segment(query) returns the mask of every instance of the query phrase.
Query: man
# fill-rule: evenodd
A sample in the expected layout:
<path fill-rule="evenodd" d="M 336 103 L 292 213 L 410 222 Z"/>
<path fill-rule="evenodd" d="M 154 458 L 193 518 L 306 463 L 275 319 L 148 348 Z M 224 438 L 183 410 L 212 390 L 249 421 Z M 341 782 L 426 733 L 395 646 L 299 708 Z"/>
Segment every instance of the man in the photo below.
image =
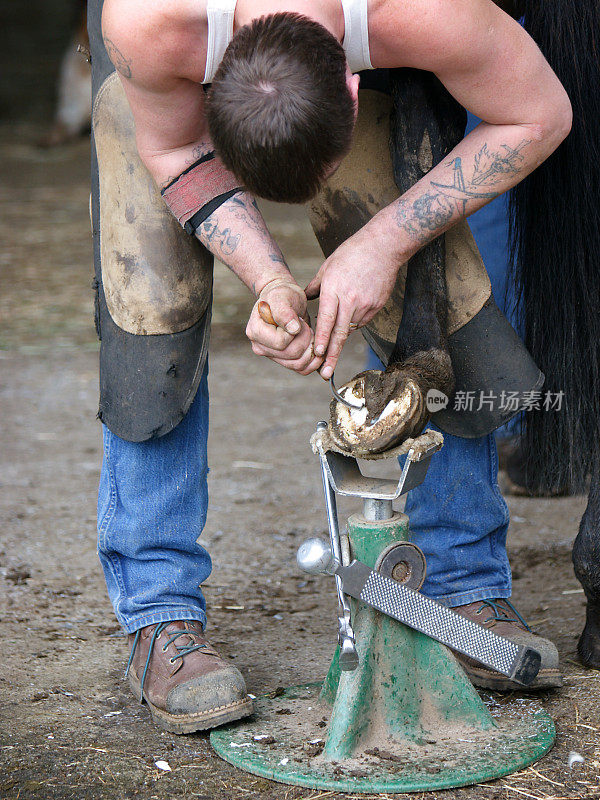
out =
<path fill-rule="evenodd" d="M 319 0 L 213 2 L 106 0 L 102 18 L 104 46 L 117 71 L 135 120 L 137 151 L 174 217 L 209 251 L 225 262 L 259 299 L 268 301 L 277 327 L 264 323 L 255 305 L 246 330 L 255 352 L 303 375 L 319 370 L 324 379 L 330 377 L 350 329 L 367 325 L 387 303 L 401 265 L 436 237 L 527 175 L 559 145 L 570 127 L 570 105 L 563 89 L 527 33 L 488 0 L 346 2 Z M 130 635 L 129 683 L 149 704 L 155 721 L 173 732 L 188 732 L 226 722 L 252 712 L 240 673 L 219 658 L 204 637 L 205 605 L 199 586 L 210 573 L 210 557 L 196 542 L 206 515 L 206 446 L 208 405 L 204 346 L 185 396 L 167 422 L 149 423 L 167 388 L 147 408 L 122 387 L 107 384 L 106 376 L 118 359 L 124 387 L 138 367 L 118 354 L 114 341 L 134 349 L 137 335 L 172 346 L 171 331 L 206 341 L 207 322 L 189 314 L 186 303 L 197 276 L 184 278 L 192 288 L 183 299 L 173 291 L 184 322 L 155 300 L 153 316 L 139 319 L 125 299 L 140 262 L 120 246 L 110 266 L 102 266 L 99 314 L 105 360 L 101 409 L 105 446 L 99 501 L 99 551 L 117 617 Z M 250 191 L 276 200 L 301 202 L 311 197 L 343 159 L 350 146 L 358 102 L 358 70 L 407 66 L 434 73 L 456 100 L 486 120 L 426 175 L 331 253 L 305 292 L 298 286 L 266 228 Z M 470 447 L 470 477 L 437 476 L 440 502 L 429 504 L 430 510 L 445 507 L 447 519 L 417 520 L 417 528 L 452 530 L 439 546 L 428 544 L 433 565 L 426 591 L 514 638 L 533 637 L 502 603 L 510 594 L 510 573 L 504 547 L 508 514 L 495 485 L 494 449 L 488 438 L 470 441 L 450 437 L 449 454 Z M 122 207 L 125 223 L 142 236 L 144 201 L 126 203 L 123 188 L 137 167 L 125 149 L 127 167 L 118 186 L 102 168 L 99 182 L 100 212 Z M 99 161 L 107 162 L 105 134 L 120 130 L 115 105 L 121 102 L 114 82 L 107 78 L 96 94 L 94 136 Z M 556 685 L 560 678 L 555 652 L 546 647 L 541 685 Z M 306 315 L 306 297 L 321 295 L 314 333 Z M 165 372 L 176 381 L 186 359 L 174 359 Z M 112 238 L 102 233 L 97 246 L 107 255 Z M 482 502 L 494 511 L 483 523 L 477 515 Z M 448 514 L 447 488 L 452 480 L 454 514 Z M 111 229 L 113 238 L 131 240 L 131 232 Z M 497 687 L 499 675 L 474 676 Z M 442 577 L 451 560 L 456 583 Z M 447 193 L 459 177 L 460 196 Z M 168 381 L 156 361 L 156 380 Z M 114 279 L 116 263 L 127 281 Z M 208 96 L 202 85 L 213 83 Z"/>

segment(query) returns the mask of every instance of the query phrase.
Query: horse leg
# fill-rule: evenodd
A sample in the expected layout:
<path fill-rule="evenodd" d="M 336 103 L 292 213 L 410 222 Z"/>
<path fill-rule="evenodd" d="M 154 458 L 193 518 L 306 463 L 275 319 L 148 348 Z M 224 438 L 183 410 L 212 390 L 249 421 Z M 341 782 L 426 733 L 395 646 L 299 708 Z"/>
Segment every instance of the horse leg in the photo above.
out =
<path fill-rule="evenodd" d="M 420 402 L 410 403 L 410 413 L 399 419 L 394 431 L 396 441 L 419 432 L 429 417 L 426 402 L 427 391 L 434 388 L 449 396 L 454 387 L 454 377 L 446 339 L 448 303 L 445 270 L 445 237 L 440 237 L 419 251 L 408 263 L 402 319 L 386 372 L 372 374 L 365 378 L 365 400 L 371 420 L 378 417 L 391 399 L 410 393 L 420 393 Z M 392 94 L 395 109 L 392 115 L 390 142 L 395 183 L 400 191 L 404 192 L 419 180 L 463 138 L 467 114 L 432 74 L 410 69 L 391 70 Z"/>
<path fill-rule="evenodd" d="M 574 544 L 572 556 L 576 576 L 584 589 L 587 600 L 586 617 L 586 624 L 578 643 L 578 651 L 580 659 L 585 666 L 600 669 L 600 469 L 597 464 L 593 474 L 587 506 L 581 521 L 579 531 Z"/>
<path fill-rule="evenodd" d="M 454 377 L 446 337 L 447 295 L 444 268 L 445 257 L 443 240 L 438 240 L 412 258 L 408 265 L 402 320 L 386 371 L 366 373 L 364 391 L 366 405 L 371 419 L 378 419 L 392 397 L 397 401 L 405 394 L 416 393 L 420 394 L 420 402 L 410 404 L 410 413 L 401 416 L 392 434 L 396 441 L 418 434 L 429 417 L 426 400 L 429 389 L 437 389 L 449 396 L 454 387 Z"/>

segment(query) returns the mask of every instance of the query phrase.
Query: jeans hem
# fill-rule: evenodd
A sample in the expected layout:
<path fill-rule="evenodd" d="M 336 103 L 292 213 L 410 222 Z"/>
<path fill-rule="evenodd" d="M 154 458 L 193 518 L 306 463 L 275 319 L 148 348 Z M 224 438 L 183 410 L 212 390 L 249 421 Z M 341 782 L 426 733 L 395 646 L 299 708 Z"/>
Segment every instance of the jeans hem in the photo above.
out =
<path fill-rule="evenodd" d="M 201 610 L 184 610 L 180 608 L 172 608 L 161 611 L 133 618 L 127 622 L 120 618 L 119 621 L 126 633 L 131 634 L 144 627 L 164 622 L 169 622 L 183 620 L 200 622 L 205 630 L 207 623 L 206 613 Z"/>
<path fill-rule="evenodd" d="M 454 607 L 467 604 L 481 600 L 509 599 L 511 595 L 511 588 L 491 587 L 493 588 L 477 589 L 465 592 L 442 596 L 433 597 L 431 598 L 449 607 Z"/>

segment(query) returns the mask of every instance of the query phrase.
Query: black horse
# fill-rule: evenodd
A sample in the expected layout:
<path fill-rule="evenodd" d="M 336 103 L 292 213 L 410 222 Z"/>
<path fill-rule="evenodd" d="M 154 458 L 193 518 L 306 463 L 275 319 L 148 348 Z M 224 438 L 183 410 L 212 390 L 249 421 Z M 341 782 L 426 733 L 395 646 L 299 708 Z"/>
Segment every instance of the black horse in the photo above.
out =
<path fill-rule="evenodd" d="M 574 113 L 573 130 L 555 153 L 524 181 L 513 189 L 511 199 L 511 226 L 514 273 L 519 297 L 525 344 L 546 377 L 546 390 L 565 394 L 561 413 L 535 410 L 527 413 L 522 449 L 525 484 L 533 494 L 575 493 L 583 491 L 590 476 L 591 480 L 588 502 L 573 549 L 574 570 L 587 596 L 587 621 L 577 649 L 584 665 L 600 669 L 600 159 L 600 3 L 596 0 L 525 0 L 525 25 L 569 93 Z"/>

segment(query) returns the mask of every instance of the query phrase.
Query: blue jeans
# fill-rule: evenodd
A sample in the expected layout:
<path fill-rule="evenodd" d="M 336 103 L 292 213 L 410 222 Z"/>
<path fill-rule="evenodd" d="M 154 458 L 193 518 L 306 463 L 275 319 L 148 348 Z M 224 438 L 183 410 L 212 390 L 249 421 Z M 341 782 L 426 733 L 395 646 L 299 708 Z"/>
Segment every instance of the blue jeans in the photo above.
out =
<path fill-rule="evenodd" d="M 494 434 L 472 440 L 444 434 L 444 445 L 441 451 L 433 456 L 425 481 L 407 495 L 405 510 L 410 520 L 411 540 L 424 551 L 427 561 L 427 574 L 422 592 L 453 607 L 481 599 L 506 598 L 511 595 L 511 574 L 506 549 L 509 511 L 497 485 L 498 459 Z M 508 279 L 508 225 L 506 196 L 501 196 L 470 217 L 469 223 L 490 277 L 494 299 L 514 326 L 516 319 L 514 294 Z M 379 360 L 372 351 L 368 358 L 367 368 L 383 368 Z M 470 113 L 466 133 L 470 132 L 480 121 Z"/>
<path fill-rule="evenodd" d="M 407 494 L 405 510 L 410 522 L 411 540 L 423 550 L 427 561 L 427 573 L 422 592 L 451 606 L 461 605 L 482 599 L 507 598 L 511 596 L 511 573 L 506 550 L 506 539 L 509 521 L 509 511 L 497 484 L 498 460 L 494 434 L 469 440 L 444 433 L 444 447 L 433 456 L 424 482 Z M 371 350 L 366 368 L 383 368 L 381 363 Z"/>
<path fill-rule="evenodd" d="M 109 595 L 119 622 L 128 633 L 150 624 L 177 619 L 197 620 L 206 625 L 205 603 L 200 586 L 208 578 L 212 566 L 209 553 L 196 542 L 205 525 L 208 501 L 207 477 L 208 399 L 207 367 L 205 369 L 196 397 L 187 415 L 173 431 L 160 438 L 138 443 L 122 440 L 104 427 L 104 453 L 98 500 L 98 552 L 104 571 Z"/>
<path fill-rule="evenodd" d="M 98 501 L 98 551 L 117 618 L 127 632 L 158 622 L 179 619 L 197 620 L 206 625 L 205 603 L 200 586 L 210 575 L 211 561 L 208 552 L 197 543 L 205 522 L 208 502 L 207 481 L 208 392 L 206 370 L 196 397 L 185 419 L 167 436 L 141 443 L 126 442 L 104 428 L 104 455 Z M 429 566 L 424 592 L 453 606 L 479 599 L 510 596 L 510 571 L 505 548 L 508 512 L 496 483 L 497 458 L 493 436 L 469 440 L 446 435 L 443 450 L 434 456 L 424 484 L 408 493 L 406 510 L 410 518 L 412 540 L 424 550 Z"/>
<path fill-rule="evenodd" d="M 471 440 L 444 434 L 444 445 L 441 451 L 433 456 L 425 481 L 407 495 L 405 510 L 410 520 L 411 540 L 424 551 L 427 561 L 427 574 L 423 589 L 425 594 L 455 606 L 481 599 L 506 598 L 511 595 L 511 574 L 506 549 L 509 511 L 497 485 L 498 459 L 494 434 Z M 470 217 L 469 224 L 490 277 L 494 299 L 514 326 L 516 321 L 514 293 L 508 279 L 508 232 L 507 199 L 504 194 Z M 381 363 L 371 351 L 366 368 L 383 368 Z M 469 113 L 466 134 L 481 121 Z"/>
<path fill-rule="evenodd" d="M 482 599 L 511 597 L 511 573 L 506 550 L 506 539 L 509 520 L 508 508 L 498 488 L 497 479 L 498 460 L 494 435 L 472 439 L 465 439 L 444 433 L 444 447 L 433 456 L 424 483 L 408 493 L 405 510 L 410 522 L 411 540 L 423 550 L 427 561 L 427 574 L 423 589 L 426 595 L 443 600 L 447 605 L 456 606 Z"/>

